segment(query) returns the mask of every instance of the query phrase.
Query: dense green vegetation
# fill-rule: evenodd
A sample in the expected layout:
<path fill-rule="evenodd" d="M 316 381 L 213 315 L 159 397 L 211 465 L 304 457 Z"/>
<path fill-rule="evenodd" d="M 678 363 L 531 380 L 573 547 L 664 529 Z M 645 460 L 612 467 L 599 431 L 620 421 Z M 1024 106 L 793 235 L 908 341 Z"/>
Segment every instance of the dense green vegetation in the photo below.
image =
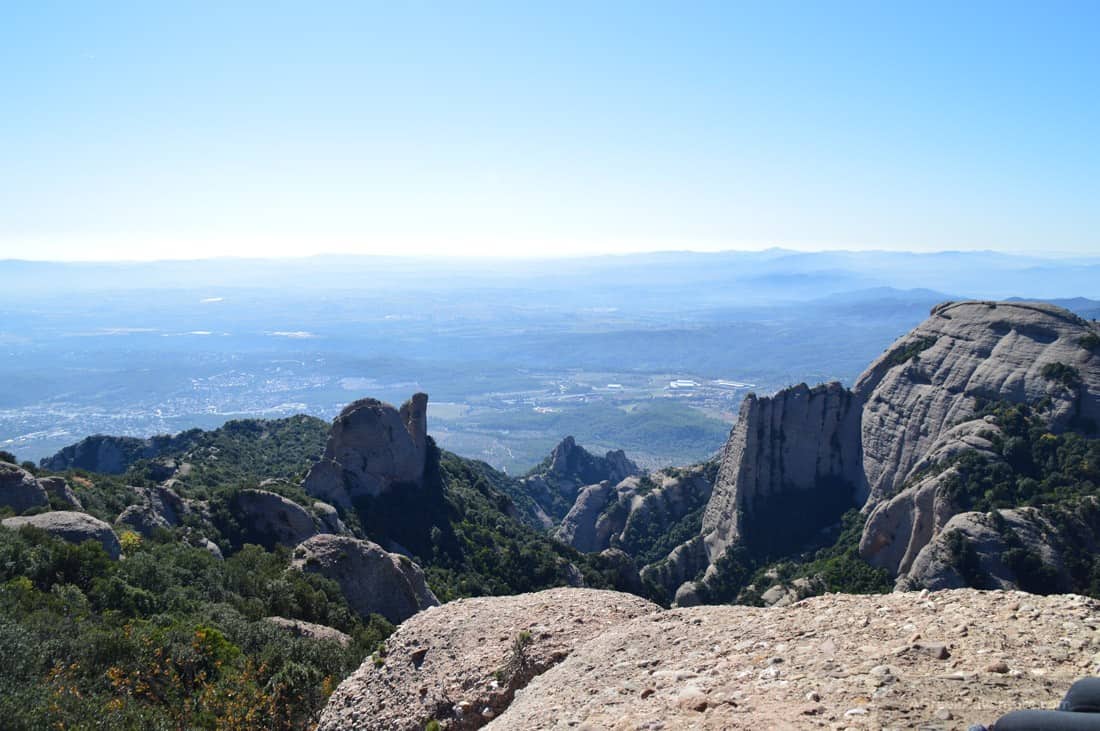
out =
<path fill-rule="evenodd" d="M 1074 367 L 1065 363 L 1055 362 L 1044 364 L 1040 373 L 1049 380 L 1057 382 L 1061 384 L 1068 389 L 1076 389 L 1081 383 L 1081 377 L 1079 371 Z"/>
<path fill-rule="evenodd" d="M 1100 439 L 1090 438 L 1075 432 L 1052 433 L 1033 407 L 1023 404 L 996 403 L 983 409 L 1001 428 L 1002 434 L 991 434 L 994 448 L 1004 460 L 989 459 L 978 452 L 966 451 L 954 463 L 958 468 L 958 476 L 944 482 L 947 493 L 962 509 L 987 512 L 993 509 L 1063 503 L 1083 496 L 1096 495 L 1100 481 Z"/>
<path fill-rule="evenodd" d="M 327 428 L 317 419 L 298 417 L 270 422 L 250 420 L 230 423 L 214 432 L 189 434 L 187 451 L 158 456 L 192 466 L 175 488 L 184 499 L 205 500 L 208 519 L 193 514 L 180 528 L 158 529 L 150 539 L 123 531 L 124 560 L 112 562 L 98 544 L 69 545 L 34 529 L 0 530 L 0 656 L 14 659 L 0 667 L 0 727 L 16 729 L 67 728 L 156 729 L 307 729 L 330 693 L 393 629 L 381 616 L 363 620 L 349 608 L 335 582 L 289 568 L 289 549 L 252 545 L 249 531 L 233 518 L 233 498 L 242 487 L 254 487 L 265 477 L 284 480 L 264 487 L 305 505 L 312 502 L 296 483 L 323 449 Z M 516 511 L 504 488 L 514 485 L 511 478 L 483 464 L 438 451 L 432 441 L 424 486 L 404 485 L 343 515 L 346 522 L 362 536 L 416 557 L 439 599 L 532 591 L 582 580 L 589 586 L 612 587 L 621 579 L 615 566 L 601 557 L 581 555 L 510 516 Z M 139 460 L 123 475 L 101 475 L 73 469 L 64 474 L 90 514 L 110 522 L 141 497 L 130 485 L 153 486 L 157 461 Z M 352 636 L 351 645 L 300 638 L 263 618 L 277 615 L 331 626 Z M 191 542 L 199 535 L 215 540 L 226 555 L 224 562 Z"/>
<path fill-rule="evenodd" d="M 918 338 L 911 342 L 892 351 L 887 358 L 887 363 L 891 366 L 901 365 L 910 362 L 919 361 L 920 353 L 936 344 L 937 338 L 929 336 Z"/>
<path fill-rule="evenodd" d="M 755 554 L 743 545 L 732 546 L 717 562 L 717 575 L 703 586 L 701 594 L 707 603 L 723 603 L 735 601 L 747 604 L 759 604 L 761 593 L 775 583 L 788 584 L 795 579 L 808 578 L 812 581 L 807 593 L 839 592 L 856 594 L 885 593 L 893 590 L 893 581 L 886 570 L 873 567 L 859 556 L 858 549 L 865 518 L 857 509 L 851 509 L 842 516 L 839 533 L 831 544 L 812 552 L 767 558 Z"/>
<path fill-rule="evenodd" d="M 190 466 L 186 479 L 188 486 L 196 490 L 235 486 L 254 486 L 258 479 L 268 478 L 283 479 L 297 483 L 311 464 L 323 453 L 329 429 L 329 423 L 311 416 L 300 415 L 276 420 L 245 419 L 226 422 L 222 427 L 210 431 L 192 430 L 178 436 L 179 444 L 160 450 L 159 460 L 172 459 L 179 463 L 187 462 Z M 141 459 L 135 462 L 124 477 L 131 484 L 144 484 L 155 480 L 156 460 Z"/>
<path fill-rule="evenodd" d="M 958 471 L 944 482 L 945 493 L 962 509 L 985 512 L 1006 547 L 999 558 L 1013 573 L 1021 589 L 1042 594 L 1068 590 L 1100 598 L 1100 564 L 1096 552 L 1100 529 L 1100 509 L 1093 498 L 1100 493 L 1100 440 L 1074 432 L 1052 433 L 1040 414 L 1043 407 L 999 402 L 987 405 L 982 413 L 993 417 L 1001 432 L 990 435 L 993 448 L 1002 459 L 991 458 L 976 452 L 966 452 L 953 462 Z M 1054 528 L 1049 536 L 1066 563 L 1069 585 L 1035 553 L 1031 552 L 998 510 L 1032 505 Z M 945 538 L 951 563 L 970 587 L 989 588 L 976 551 L 961 532 L 954 531 Z M 1063 383 L 1074 378 L 1076 370 L 1046 367 L 1043 375 Z"/>
<path fill-rule="evenodd" d="M 28 527 L 18 532 L 0 530 L 0 657 L 0 717 L 9 729 L 78 728 L 145 729 L 217 728 L 222 729 L 305 729 L 333 689 L 393 628 L 378 616 L 365 623 L 347 606 L 335 583 L 314 575 L 287 569 L 289 552 L 247 547 L 224 561 L 179 542 L 141 541 L 129 533 L 125 561 L 111 561 L 97 542 L 69 545 Z M 355 638 L 346 648 L 336 642 L 298 638 L 262 619 L 273 614 L 337 627 Z"/>
<path fill-rule="evenodd" d="M 362 499 L 356 506 L 359 519 L 366 534 L 383 545 L 401 545 L 425 570 L 429 585 L 441 601 L 467 596 L 513 594 L 569 584 L 576 579 L 572 566 L 579 570 L 588 586 L 612 587 L 613 568 L 598 556 L 585 555 L 559 543 L 508 515 L 513 506 L 502 488 L 511 479 L 483 463 L 467 460 L 439 450 L 429 437 L 429 455 L 423 487 L 405 486 L 378 497 Z"/>

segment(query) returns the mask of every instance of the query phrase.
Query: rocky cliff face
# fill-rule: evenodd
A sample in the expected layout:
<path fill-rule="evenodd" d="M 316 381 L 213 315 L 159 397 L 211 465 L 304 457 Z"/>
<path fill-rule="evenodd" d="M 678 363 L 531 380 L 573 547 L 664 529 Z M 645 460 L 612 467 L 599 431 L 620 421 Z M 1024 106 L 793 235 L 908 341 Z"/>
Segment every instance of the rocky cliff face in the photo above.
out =
<path fill-rule="evenodd" d="M 1061 308 L 1041 303 L 958 302 L 934 307 L 930 317 L 914 330 L 896 342 L 858 378 L 854 390 L 863 405 L 861 429 L 864 469 L 870 495 L 869 508 L 896 493 L 934 452 L 947 446 L 943 442 L 951 428 L 972 418 L 979 403 L 1000 400 L 1030 404 L 1049 399 L 1047 411 L 1053 430 L 1090 425 L 1093 432 L 1100 421 L 1100 363 L 1087 344 L 1089 334 L 1095 336 L 1097 327 Z"/>
<path fill-rule="evenodd" d="M 518 488 L 536 502 L 536 517 L 542 528 L 551 528 L 559 523 L 575 503 L 583 488 L 605 482 L 615 485 L 628 477 L 640 474 L 638 466 L 628 459 L 622 450 L 609 451 L 602 457 L 592 454 L 577 444 L 573 436 L 567 436 L 556 446 L 547 460 L 529 475 L 521 479 Z"/>
<path fill-rule="evenodd" d="M 375 399 L 363 399 L 346 406 L 334 421 L 323 458 L 312 467 L 303 484 L 306 492 L 327 502 L 350 508 L 355 499 L 362 496 L 378 496 L 399 483 L 418 484 L 423 477 L 427 452 L 427 394 L 416 393 L 399 409 Z"/>
<path fill-rule="evenodd" d="M 47 491 L 30 473 L 16 465 L 0 461 L 0 506 L 11 508 L 17 515 L 32 508 L 48 506 L 49 500 Z"/>
<path fill-rule="evenodd" d="M 717 481 L 704 516 L 701 534 L 711 563 L 736 542 L 763 554 L 796 551 L 800 540 L 812 540 L 817 529 L 838 519 L 847 507 L 860 506 L 868 517 L 860 549 L 865 560 L 904 576 L 922 550 L 960 510 L 942 487 L 951 474 L 942 472 L 957 456 L 970 451 L 999 459 L 990 449 L 998 427 L 976 415 L 983 404 L 1002 401 L 1032 404 L 1041 410 L 1053 432 L 1071 429 L 1095 433 L 1100 422 L 1100 333 L 1097 326 L 1053 305 L 1030 303 L 959 302 L 937 306 L 926 321 L 888 348 L 860 377 L 851 392 L 835 383 L 811 389 L 800 385 L 767 398 L 747 397 L 722 455 Z"/>
<path fill-rule="evenodd" d="M 648 564 L 650 558 L 648 550 L 655 539 L 677 529 L 679 523 L 694 516 L 697 520 L 690 532 L 698 531 L 698 512 L 710 498 L 713 481 L 713 471 L 709 465 L 697 465 L 686 468 L 668 468 L 649 475 L 628 477 L 615 485 L 605 482 L 583 488 L 555 534 L 556 538 L 584 552 L 599 552 L 614 546 Z"/>
<path fill-rule="evenodd" d="M 807 520 L 786 527 L 784 540 L 796 547 L 823 527 L 816 518 L 832 521 L 852 505 L 861 505 L 866 496 L 859 447 L 859 406 L 852 393 L 836 382 L 810 389 L 804 383 L 762 399 L 749 394 L 742 404 L 738 420 L 721 455 L 716 485 L 703 517 L 702 532 L 710 557 L 717 558 L 732 544 L 742 540 L 752 549 L 768 550 L 775 535 L 771 527 L 753 528 L 784 511 L 792 518 L 798 518 L 799 504 L 811 500 L 822 504 L 801 513 Z"/>

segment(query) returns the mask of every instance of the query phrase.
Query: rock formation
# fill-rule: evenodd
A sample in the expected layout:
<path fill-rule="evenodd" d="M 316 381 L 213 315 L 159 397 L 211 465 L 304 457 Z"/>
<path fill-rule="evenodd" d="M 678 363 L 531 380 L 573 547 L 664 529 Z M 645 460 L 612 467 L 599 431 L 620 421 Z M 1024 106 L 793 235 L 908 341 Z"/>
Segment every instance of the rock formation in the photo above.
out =
<path fill-rule="evenodd" d="M 296 636 L 325 641 L 334 641 L 343 646 L 349 645 L 352 640 L 350 636 L 334 628 L 301 620 L 291 619 L 275 616 L 265 617 L 266 621 L 276 626 L 289 631 Z"/>
<path fill-rule="evenodd" d="M 556 538 L 583 552 L 600 552 L 612 546 L 621 548 L 629 553 L 638 549 L 639 536 L 650 537 L 664 534 L 680 521 L 706 504 L 711 494 L 712 484 L 706 464 L 687 468 L 669 468 L 644 477 L 635 476 L 627 477 L 612 488 L 609 482 L 584 487 L 554 534 Z"/>
<path fill-rule="evenodd" d="M 608 520 L 599 520 L 606 516 L 605 511 L 612 499 L 612 495 L 618 496 L 615 487 L 607 481 L 582 488 L 572 507 L 555 533 L 555 538 L 583 552 L 597 552 L 609 547 L 612 526 Z"/>
<path fill-rule="evenodd" d="M 811 498 L 828 504 L 829 512 L 838 517 L 848 507 L 862 504 L 866 496 L 859 450 L 859 408 L 857 400 L 837 382 L 811 389 L 803 384 L 781 391 L 773 397 L 758 398 L 751 394 L 742 401 L 739 418 L 721 455 L 716 484 L 703 517 L 702 534 L 712 560 L 720 556 L 729 545 L 742 540 L 752 549 L 774 535 L 772 527 L 764 528 L 761 535 L 745 535 L 761 514 L 782 510 Z M 809 539 L 823 526 L 812 520 L 799 527 L 803 535 L 791 535 L 793 526 L 787 526 L 783 536 L 796 541 Z M 821 510 L 802 517 L 830 519 Z"/>
<path fill-rule="evenodd" d="M 298 545 L 294 552 L 293 566 L 299 570 L 320 574 L 337 582 L 350 606 L 364 618 L 377 612 L 393 623 L 402 622 L 421 610 L 439 603 L 427 585 L 421 568 L 404 555 L 387 552 L 375 543 L 346 536 L 319 534 Z"/>
<path fill-rule="evenodd" d="M 152 488 L 131 487 L 138 497 L 138 502 L 127 507 L 118 517 L 115 522 L 116 526 L 134 531 L 145 537 L 150 537 L 158 528 L 171 528 L 181 525 L 183 517 L 190 512 L 190 505 L 175 490 L 175 481 L 170 481 Z"/>
<path fill-rule="evenodd" d="M 1074 595 L 1040 597 L 1022 593 L 960 590 L 864 596 L 827 595 L 768 609 L 739 606 L 696 607 L 652 614 L 614 625 L 518 692 L 512 704 L 484 728 L 493 731 L 566 729 L 686 729 L 917 728 L 964 729 L 974 723 L 988 724 L 1006 712 L 1021 708 L 1054 708 L 1074 679 L 1098 672 L 1100 603 Z"/>
<path fill-rule="evenodd" d="M 1069 553 L 1091 555 L 1100 548 L 1100 507 L 1094 497 L 1082 501 L 1072 510 L 1064 506 L 997 510 L 989 513 L 967 512 L 954 515 L 920 551 L 905 574 L 898 578 L 898 588 L 908 590 L 927 588 L 933 590 L 977 585 L 981 588 L 1017 588 L 1044 593 L 1069 591 L 1071 586 L 1070 570 L 1074 562 Z"/>
<path fill-rule="evenodd" d="M 47 492 L 39 482 L 30 473 L 14 464 L 0 461 L 0 506 L 8 507 L 18 514 L 35 507 L 48 507 L 49 503 Z"/>
<path fill-rule="evenodd" d="M 575 503 L 583 488 L 605 482 L 614 485 L 633 475 L 641 474 L 637 465 L 627 458 L 622 450 L 610 451 L 601 457 L 592 454 L 577 444 L 573 436 L 567 436 L 553 450 L 547 460 L 530 474 L 520 480 L 520 490 L 534 499 L 537 505 L 538 519 L 542 527 L 549 528 L 559 523 Z"/>
<path fill-rule="evenodd" d="M 264 490 L 246 489 L 237 492 L 231 500 L 230 507 L 248 541 L 269 547 L 277 544 L 293 547 L 318 533 L 313 516 L 305 508 L 278 494 Z"/>
<path fill-rule="evenodd" d="M 427 451 L 427 394 L 416 393 L 399 409 L 375 399 L 363 399 L 346 406 L 334 421 L 323 457 L 312 467 L 303 484 L 306 493 L 336 505 L 350 508 L 359 496 L 377 496 L 402 483 L 419 484 L 423 476 Z"/>
<path fill-rule="evenodd" d="M 506 708 L 517 688 L 522 688 L 531 678 L 565 659 L 573 650 L 600 633 L 636 617 L 656 612 L 659 607 L 632 595 L 588 589 L 553 589 L 540 592 L 506 597 L 463 599 L 420 613 L 403 623 L 386 642 L 384 655 L 368 660 L 338 687 L 330 699 L 319 724 L 320 731 L 332 731 L 370 728 L 375 731 L 422 731 L 433 719 L 449 730 L 479 728 Z"/>
<path fill-rule="evenodd" d="M 967 451 L 998 458 L 989 451 L 997 427 L 977 416 L 981 404 L 999 401 L 1040 404 L 1053 432 L 1071 428 L 1094 433 L 1100 423 L 1100 360 L 1088 345 L 1100 336 L 1096 326 L 1056 306 L 1032 303 L 961 302 L 938 305 L 924 323 L 897 341 L 860 376 L 851 392 L 834 383 L 812 389 L 797 385 L 768 398 L 747 397 L 721 456 L 720 471 L 700 529 L 710 563 L 736 542 L 758 553 L 776 555 L 798 550 L 800 541 L 812 544 L 818 530 L 837 520 L 848 507 L 859 506 L 868 517 L 859 552 L 867 561 L 904 577 L 920 552 L 960 510 L 942 490 L 950 460 Z M 699 556 L 696 548 L 679 550 L 679 564 L 699 572 L 701 567 L 681 559 Z"/>
<path fill-rule="evenodd" d="M 63 477 L 55 476 L 45 477 L 37 479 L 40 486 L 44 489 L 51 500 L 56 504 L 60 504 L 75 510 L 83 510 L 82 503 L 74 491 Z"/>
<path fill-rule="evenodd" d="M 169 436 L 158 436 L 146 439 L 120 436 L 94 435 L 85 438 L 77 443 L 64 448 L 51 457 L 42 459 L 40 463 L 44 469 L 59 472 L 71 469 L 80 469 L 103 474 L 122 474 L 135 462 L 141 459 L 153 459 L 172 446 L 176 438 Z"/>
<path fill-rule="evenodd" d="M 121 554 L 121 547 L 117 536 L 108 524 L 85 513 L 68 511 L 54 511 L 31 516 L 7 518 L 1 522 L 5 528 L 16 530 L 28 525 L 45 531 L 56 537 L 71 543 L 78 544 L 88 540 L 94 540 L 100 543 L 112 559 L 118 559 Z"/>

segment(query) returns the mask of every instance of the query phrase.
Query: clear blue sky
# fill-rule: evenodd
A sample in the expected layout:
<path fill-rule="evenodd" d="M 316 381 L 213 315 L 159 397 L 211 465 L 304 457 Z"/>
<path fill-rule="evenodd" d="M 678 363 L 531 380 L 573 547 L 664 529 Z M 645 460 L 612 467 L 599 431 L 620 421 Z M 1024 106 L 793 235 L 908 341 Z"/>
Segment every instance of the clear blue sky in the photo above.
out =
<path fill-rule="evenodd" d="M 546 255 L 686 248 L 963 248 L 1100 254 L 1100 3 L 715 2 L 289 3 L 53 2 L 6 2 L 0 21 L 0 257 L 73 259 L 358 252 Z"/>

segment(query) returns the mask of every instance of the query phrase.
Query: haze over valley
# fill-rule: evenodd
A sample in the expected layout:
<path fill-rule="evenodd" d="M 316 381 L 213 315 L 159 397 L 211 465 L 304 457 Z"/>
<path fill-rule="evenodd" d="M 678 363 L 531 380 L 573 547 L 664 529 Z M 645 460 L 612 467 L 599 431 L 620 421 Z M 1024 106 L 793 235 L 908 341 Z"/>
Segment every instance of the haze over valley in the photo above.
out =
<path fill-rule="evenodd" d="M 622 449 L 646 468 L 704 460 L 719 450 L 745 393 L 768 394 L 788 385 L 838 380 L 847 384 L 896 337 L 921 321 L 936 302 L 967 297 L 1050 298 L 1088 318 L 1100 314 L 1100 259 L 1045 259 L 980 252 L 928 254 L 770 251 L 710 254 L 672 253 L 553 260 L 442 260 L 365 257 L 60 264 L 8 260 L 0 263 L 0 380 L 0 448 L 34 462 L 90 434 L 144 436 L 219 425 L 228 419 L 311 414 L 330 420 L 347 402 L 366 395 L 398 403 L 414 390 L 430 391 L 433 433 L 443 447 L 516 474 L 532 467 L 567 433 L 594 450 Z"/>

